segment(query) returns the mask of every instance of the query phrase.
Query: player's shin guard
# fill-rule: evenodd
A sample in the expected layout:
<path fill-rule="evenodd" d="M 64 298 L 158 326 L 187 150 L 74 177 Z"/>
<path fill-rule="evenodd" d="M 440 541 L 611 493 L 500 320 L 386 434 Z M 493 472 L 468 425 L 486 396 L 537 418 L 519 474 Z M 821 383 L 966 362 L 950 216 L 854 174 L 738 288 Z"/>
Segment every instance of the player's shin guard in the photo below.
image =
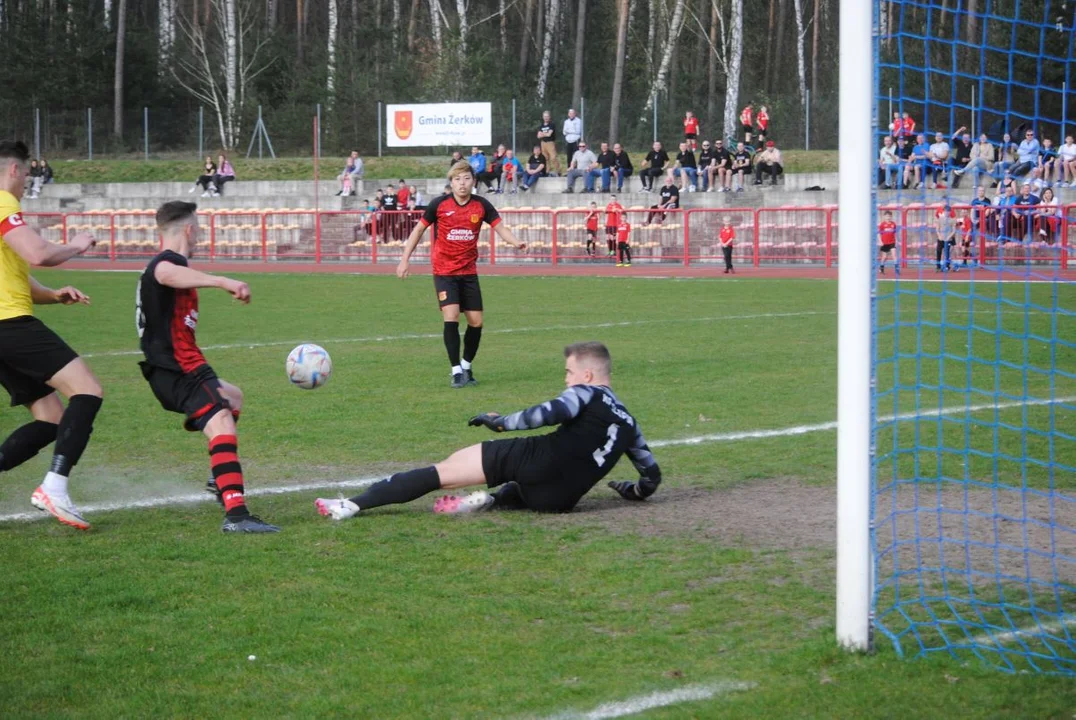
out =
<path fill-rule="evenodd" d="M 434 465 L 397 474 L 373 484 L 363 493 L 349 499 L 363 510 L 385 505 L 406 503 L 423 496 L 440 488 L 439 473 Z"/>
<path fill-rule="evenodd" d="M 0 472 L 11 470 L 37 455 L 40 450 L 56 440 L 58 431 L 58 425 L 53 423 L 39 420 L 35 420 L 18 428 L 8 436 L 0 446 Z"/>
<path fill-rule="evenodd" d="M 482 326 L 474 326 L 468 325 L 464 334 L 463 343 L 463 360 L 470 364 L 474 359 L 477 353 L 481 338 L 482 332 Z"/>
<path fill-rule="evenodd" d="M 58 426 L 56 442 L 51 472 L 66 478 L 80 459 L 88 443 L 92 433 L 94 420 L 102 405 L 102 398 L 91 395 L 80 394 L 71 397 Z"/>
<path fill-rule="evenodd" d="M 211 471 L 227 515 L 231 517 L 239 517 L 250 514 L 245 505 L 243 476 L 238 456 L 238 441 L 236 435 L 219 435 L 209 440 L 209 450 Z"/>
<path fill-rule="evenodd" d="M 446 348 L 451 366 L 455 368 L 460 365 L 460 347 L 459 322 L 449 322 L 445 321 L 443 331 L 444 343 Z"/>

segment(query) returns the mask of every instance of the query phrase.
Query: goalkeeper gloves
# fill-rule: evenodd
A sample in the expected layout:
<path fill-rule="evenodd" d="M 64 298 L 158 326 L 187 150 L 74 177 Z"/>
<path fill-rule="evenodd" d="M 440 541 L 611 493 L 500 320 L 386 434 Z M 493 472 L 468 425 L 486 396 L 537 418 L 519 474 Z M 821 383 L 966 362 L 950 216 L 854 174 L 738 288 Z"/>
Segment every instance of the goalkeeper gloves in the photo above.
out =
<path fill-rule="evenodd" d="M 473 416 L 467 424 L 474 427 L 484 426 L 495 432 L 502 432 L 505 430 L 504 421 L 504 417 L 496 413 L 487 413 Z"/>
<path fill-rule="evenodd" d="M 614 490 L 626 500 L 633 501 L 641 501 L 646 499 L 650 495 L 641 489 L 642 481 L 638 484 L 627 481 L 609 481 L 608 486 Z"/>

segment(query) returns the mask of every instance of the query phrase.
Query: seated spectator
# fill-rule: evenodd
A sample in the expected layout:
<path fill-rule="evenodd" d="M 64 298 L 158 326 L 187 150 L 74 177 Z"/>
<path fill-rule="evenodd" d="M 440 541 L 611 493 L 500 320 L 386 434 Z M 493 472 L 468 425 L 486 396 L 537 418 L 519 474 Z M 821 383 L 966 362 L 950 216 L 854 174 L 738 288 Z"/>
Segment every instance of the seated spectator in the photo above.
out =
<path fill-rule="evenodd" d="M 995 148 L 989 141 L 987 135 L 984 133 L 980 135 L 979 140 L 971 149 L 968 163 L 963 168 L 954 170 L 954 174 L 959 177 L 969 172 L 973 172 L 973 180 L 975 188 L 980 185 L 980 177 L 981 173 L 992 174 L 995 163 Z M 957 187 L 958 180 L 956 177 L 952 186 Z"/>
<path fill-rule="evenodd" d="M 203 190 L 202 197 L 208 197 L 210 194 L 210 184 L 213 183 L 216 175 L 217 167 L 210 156 L 206 156 L 201 174 L 187 194 L 194 193 L 200 185 Z"/>
<path fill-rule="evenodd" d="M 986 191 L 984 185 L 976 185 L 976 197 L 971 201 L 972 211 L 973 233 L 977 234 L 986 233 L 992 235 L 996 235 L 997 230 L 996 219 L 996 212 L 990 209 L 992 205 L 990 199 L 986 197 Z"/>
<path fill-rule="evenodd" d="M 1010 217 L 1011 229 L 1010 236 L 1016 240 L 1022 242 L 1026 239 L 1032 228 L 1032 221 L 1036 214 L 1036 207 L 1039 203 L 1039 198 L 1033 194 L 1031 184 L 1026 182 L 1022 185 L 1020 194 L 1013 204 L 1016 208 Z"/>
<path fill-rule="evenodd" d="M 910 164 L 909 169 L 914 176 L 914 188 L 917 189 L 921 188 L 931 164 L 930 151 L 930 147 L 926 144 L 925 135 L 919 133 L 916 143 L 912 149 Z M 906 178 L 908 177 L 909 171 L 905 171 Z"/>
<path fill-rule="evenodd" d="M 416 209 L 424 209 L 426 205 L 424 195 L 418 190 L 416 185 L 410 185 L 410 196 L 414 201 Z"/>
<path fill-rule="evenodd" d="M 1050 138 L 1043 137 L 1042 141 L 1039 158 L 1036 170 L 1036 177 L 1040 179 L 1045 187 L 1050 187 L 1058 181 L 1059 177 L 1059 172 L 1058 151 L 1054 147 Z"/>
<path fill-rule="evenodd" d="M 646 221 L 643 225 L 649 225 L 653 222 L 663 223 L 666 217 L 667 211 L 679 208 L 679 190 L 675 184 L 673 173 L 670 171 L 666 176 L 666 180 L 665 185 L 660 188 L 660 198 L 658 204 L 652 205 Z"/>
<path fill-rule="evenodd" d="M 1051 188 L 1046 188 L 1043 192 L 1035 215 L 1037 236 L 1042 240 L 1053 244 L 1059 237 L 1058 233 L 1061 223 L 1062 216 L 1060 203 Z"/>
<path fill-rule="evenodd" d="M 29 173 L 27 177 L 27 181 L 30 187 L 30 194 L 28 199 L 37 199 L 43 182 L 41 169 L 37 160 L 33 158 L 30 163 Z"/>
<path fill-rule="evenodd" d="M 745 176 L 750 176 L 752 172 L 752 156 L 743 142 L 738 142 L 735 155 L 733 157 L 731 172 L 729 173 L 736 181 L 736 192 L 744 192 L 744 180 Z"/>
<path fill-rule="evenodd" d="M 999 178 L 1010 171 L 1018 163 L 1018 146 L 1013 142 L 1010 133 L 1004 133 L 1002 142 L 996 152 L 996 163 L 994 169 L 994 177 Z"/>
<path fill-rule="evenodd" d="M 454 165 L 458 162 L 465 160 L 460 151 L 454 151 L 450 159 L 450 167 Z"/>
<path fill-rule="evenodd" d="M 497 184 L 496 193 L 502 193 L 501 177 L 504 161 L 507 151 L 504 145 L 500 143 L 491 159 L 490 157 L 484 177 L 484 180 L 487 184 L 487 188 L 490 188 L 493 180 L 496 180 Z"/>
<path fill-rule="evenodd" d="M 943 133 L 937 132 L 935 135 L 935 141 L 930 147 L 928 156 L 930 161 L 929 170 L 932 176 L 932 185 L 934 189 L 941 189 L 947 186 L 939 182 L 939 174 L 943 180 L 948 181 L 948 168 L 951 149 L 947 141 L 945 141 Z"/>
<path fill-rule="evenodd" d="M 222 196 L 225 182 L 234 181 L 236 176 L 234 169 L 223 152 L 218 155 L 217 171 L 213 183 L 214 188 L 212 194 L 215 197 Z"/>
<path fill-rule="evenodd" d="M 472 147 L 472 154 L 466 159 L 471 167 L 475 178 L 475 186 L 477 191 L 477 185 L 481 178 L 486 177 L 487 163 L 487 159 L 483 151 L 476 146 Z M 487 177 L 486 181 L 487 191 L 492 190 L 492 186 Z"/>
<path fill-rule="evenodd" d="M 1025 133 L 1024 139 L 1019 145 L 1017 152 L 1017 163 L 1010 171 L 1014 177 L 1022 177 L 1028 174 L 1038 165 L 1041 147 L 1038 141 L 1035 137 L 1034 131 L 1029 129 Z"/>
<path fill-rule="evenodd" d="M 902 135 L 897 139 L 896 146 L 896 154 L 900 167 L 898 173 L 901 188 L 907 189 L 911 180 L 914 175 L 914 164 L 912 158 L 913 146 L 909 144 L 906 137 Z"/>
<path fill-rule="evenodd" d="M 542 177 L 546 170 L 546 160 L 541 150 L 540 145 L 534 145 L 531 157 L 529 155 L 522 177 L 522 190 L 526 191 L 532 188 L 538 180 Z"/>
<path fill-rule="evenodd" d="M 702 143 L 702 148 L 698 158 L 698 166 L 697 170 L 702 192 L 707 192 L 709 188 L 710 169 L 716 161 L 716 155 L 713 150 L 709 141 L 704 140 Z"/>
<path fill-rule="evenodd" d="M 883 138 L 883 145 L 879 152 L 878 166 L 877 171 L 877 184 L 886 189 L 893 189 L 896 185 L 896 176 L 900 166 L 899 160 L 897 156 L 897 150 L 893 143 L 892 137 L 888 135 Z"/>
<path fill-rule="evenodd" d="M 634 170 L 632 162 L 628 153 L 624 151 L 620 143 L 615 143 L 613 149 L 616 160 L 615 170 L 617 179 L 617 193 L 622 192 L 623 183 L 625 178 L 631 176 Z"/>
<path fill-rule="evenodd" d="M 342 172 L 337 178 L 341 184 L 341 189 L 335 194 L 338 196 L 344 196 L 355 195 L 357 192 L 357 183 L 356 179 L 362 177 L 363 171 L 357 151 L 353 151 L 345 161 L 345 166 Z"/>
<path fill-rule="evenodd" d="M 368 213 L 363 216 L 363 228 L 366 233 L 372 240 L 382 233 L 382 222 L 381 203 L 379 198 L 375 197 Z"/>
<path fill-rule="evenodd" d="M 1065 139 L 1065 143 L 1059 148 L 1058 161 L 1061 171 L 1061 187 L 1071 187 L 1076 181 L 1076 143 L 1071 135 L 1067 135 Z"/>
<path fill-rule="evenodd" d="M 574 184 L 577 178 L 583 178 L 585 183 L 590 181 L 589 171 L 596 163 L 597 159 L 593 152 L 589 150 L 586 141 L 580 140 L 576 153 L 571 160 L 567 174 L 566 188 L 562 191 L 565 193 L 574 193 Z M 592 188 L 586 190 L 586 192 L 591 192 Z"/>
<path fill-rule="evenodd" d="M 951 166 L 953 174 L 952 187 L 957 188 L 970 162 L 973 147 L 970 134 L 966 132 L 966 128 L 962 126 L 952 135 L 952 149 Z"/>
<path fill-rule="evenodd" d="M 53 183 L 54 179 L 53 171 L 46 159 L 42 158 L 39 166 L 41 170 L 43 180 L 41 184 L 45 185 Z"/>
<path fill-rule="evenodd" d="M 586 181 L 587 191 L 590 192 L 594 190 L 595 179 L 601 177 L 601 192 L 606 193 L 610 192 L 611 177 L 616 165 L 616 155 L 610 150 L 607 141 L 600 144 L 600 151 L 597 156 L 596 165 L 592 167 Z"/>
<path fill-rule="evenodd" d="M 680 178 L 680 190 L 683 192 L 695 192 L 697 185 L 697 162 L 689 143 L 685 141 L 679 144 L 679 150 L 673 168 L 674 177 Z"/>
<path fill-rule="evenodd" d="M 722 140 L 718 139 L 714 144 L 714 158 L 708 170 L 709 192 L 719 191 L 724 192 L 731 188 L 732 157 Z"/>
<path fill-rule="evenodd" d="M 762 177 L 764 173 L 769 173 L 771 177 L 771 185 L 776 185 L 778 176 L 783 173 L 782 157 L 780 151 L 775 145 L 774 141 L 771 140 L 766 142 L 764 150 L 760 153 L 756 159 L 755 180 L 755 185 L 762 185 Z"/>
<path fill-rule="evenodd" d="M 501 172 L 498 182 L 498 193 L 503 192 L 504 188 L 508 188 L 510 194 L 516 194 L 518 190 L 521 178 L 524 172 L 522 166 L 519 161 L 514 155 L 514 151 L 510 149 L 506 150 L 504 159 L 501 168 Z"/>
<path fill-rule="evenodd" d="M 640 170 L 640 178 L 644 192 L 649 192 L 653 191 L 653 184 L 655 179 L 663 175 L 665 165 L 669 160 L 669 156 L 663 148 L 661 142 L 655 141 L 652 146 L 652 150 L 647 155 L 643 163 L 644 167 Z"/>

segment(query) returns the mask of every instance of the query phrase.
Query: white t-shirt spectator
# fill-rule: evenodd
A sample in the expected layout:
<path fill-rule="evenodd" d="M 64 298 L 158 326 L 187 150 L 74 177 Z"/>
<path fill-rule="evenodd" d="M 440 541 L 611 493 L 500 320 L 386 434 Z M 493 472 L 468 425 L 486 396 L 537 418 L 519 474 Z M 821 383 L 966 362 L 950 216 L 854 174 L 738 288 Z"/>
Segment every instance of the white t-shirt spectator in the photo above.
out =
<path fill-rule="evenodd" d="M 898 163 L 898 160 L 895 147 L 891 145 L 887 147 L 883 145 L 880 149 L 879 154 L 879 160 L 882 166 L 890 165 L 894 165 Z"/>
<path fill-rule="evenodd" d="M 1066 143 L 1061 145 L 1058 151 L 1059 157 L 1063 162 L 1070 162 L 1076 160 L 1076 142 L 1072 143 Z"/>
<path fill-rule="evenodd" d="M 950 151 L 950 145 L 946 142 L 942 141 L 940 142 L 936 142 L 930 146 L 930 153 L 933 159 L 943 162 L 948 159 Z"/>
<path fill-rule="evenodd" d="M 573 156 L 572 162 L 578 170 L 585 172 L 590 170 L 592 166 L 596 164 L 597 158 L 589 148 L 585 150 L 577 150 Z"/>

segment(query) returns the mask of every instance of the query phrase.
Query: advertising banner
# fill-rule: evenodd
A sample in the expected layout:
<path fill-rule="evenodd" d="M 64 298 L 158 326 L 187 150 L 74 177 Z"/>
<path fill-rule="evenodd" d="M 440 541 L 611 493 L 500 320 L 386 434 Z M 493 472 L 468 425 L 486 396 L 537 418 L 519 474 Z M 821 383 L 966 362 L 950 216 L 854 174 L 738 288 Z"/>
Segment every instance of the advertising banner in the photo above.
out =
<path fill-rule="evenodd" d="M 390 104 L 386 106 L 387 147 L 472 146 L 490 146 L 492 138 L 492 111 L 490 102 L 470 103 L 416 104 Z"/>

